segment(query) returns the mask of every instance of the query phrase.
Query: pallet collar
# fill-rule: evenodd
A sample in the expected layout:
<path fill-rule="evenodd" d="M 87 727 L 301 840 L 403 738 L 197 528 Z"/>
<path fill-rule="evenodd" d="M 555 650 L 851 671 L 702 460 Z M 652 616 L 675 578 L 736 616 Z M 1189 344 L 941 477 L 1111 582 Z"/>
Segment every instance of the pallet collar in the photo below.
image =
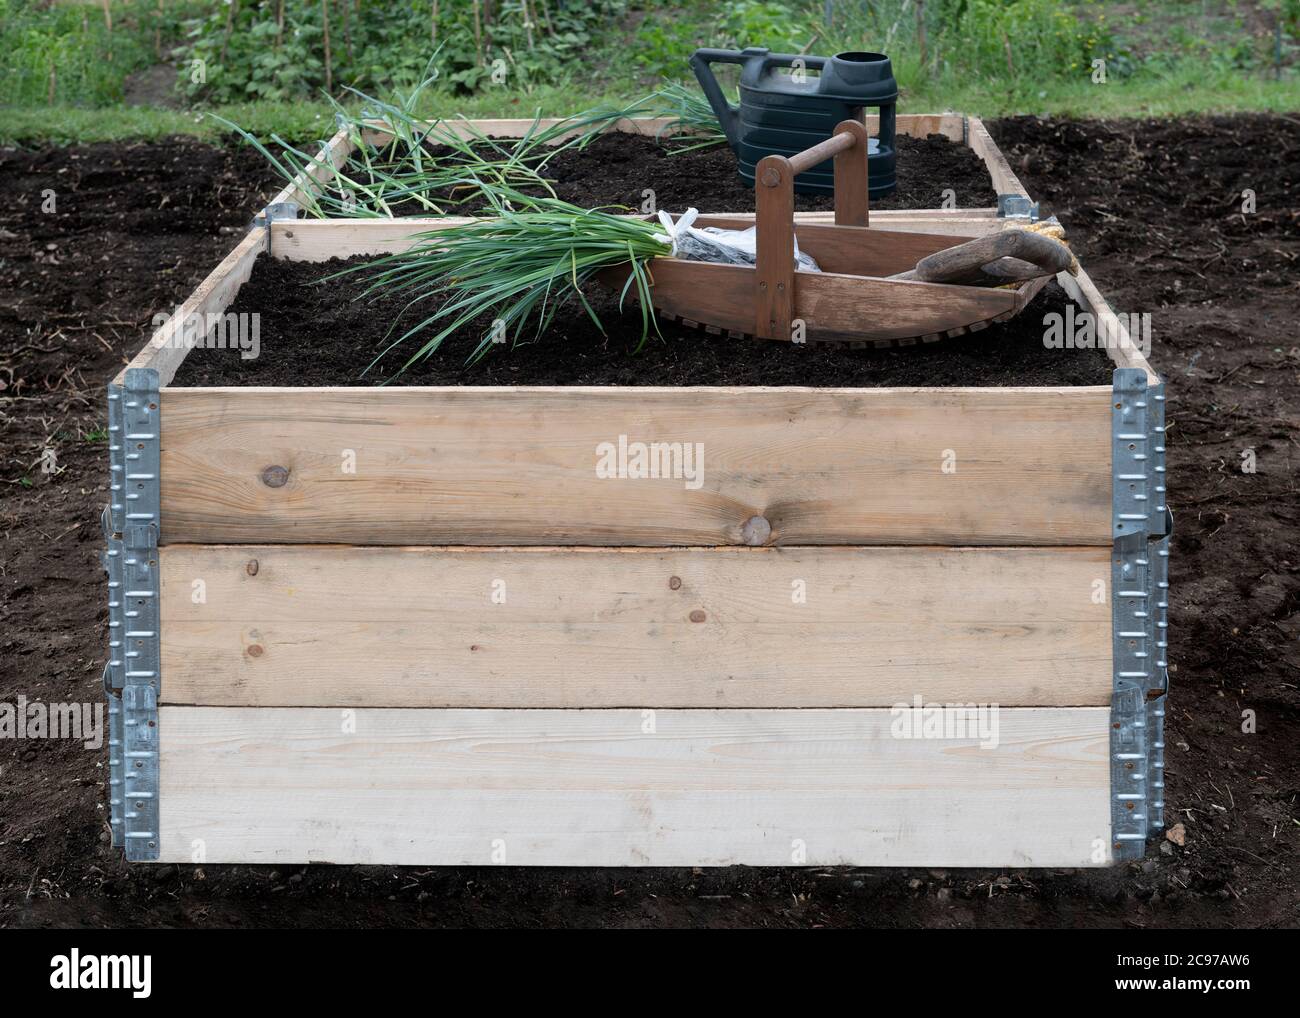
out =
<path fill-rule="evenodd" d="M 160 426 L 159 374 L 153 369 L 127 369 L 123 385 L 108 385 L 110 500 L 101 517 L 107 546 L 102 558 L 109 589 L 109 657 L 102 677 L 108 701 L 110 761 L 109 795 L 112 842 L 132 861 L 156 861 L 159 857 L 159 759 L 158 704 L 160 692 L 160 596 L 158 554 L 160 523 Z"/>
<path fill-rule="evenodd" d="M 1113 683 L 1110 736 L 1112 850 L 1115 861 L 1139 860 L 1145 854 L 1146 837 L 1164 827 L 1164 719 L 1167 688 L 1168 558 L 1173 517 L 1166 503 L 1164 384 L 1148 385 L 1145 370 L 1120 367 L 1113 374 L 1112 445 L 1114 551 L 1112 557 Z"/>
<path fill-rule="evenodd" d="M 1149 386 L 1143 369 L 1119 368 L 1113 373 L 1112 442 L 1114 552 L 1112 556 L 1113 670 L 1110 740 L 1112 851 L 1117 862 L 1143 857 L 1147 835 L 1164 827 L 1164 723 L 1167 674 L 1168 550 L 1173 521 L 1165 496 L 1164 384 Z M 113 843 L 133 862 L 159 859 L 159 816 L 160 576 L 157 557 L 160 528 L 160 406 L 158 373 L 151 369 L 127 369 L 123 385 L 109 384 L 110 501 L 101 517 L 107 546 L 102 559 L 109 586 L 109 656 L 103 675 L 110 720 L 110 819 Z"/>

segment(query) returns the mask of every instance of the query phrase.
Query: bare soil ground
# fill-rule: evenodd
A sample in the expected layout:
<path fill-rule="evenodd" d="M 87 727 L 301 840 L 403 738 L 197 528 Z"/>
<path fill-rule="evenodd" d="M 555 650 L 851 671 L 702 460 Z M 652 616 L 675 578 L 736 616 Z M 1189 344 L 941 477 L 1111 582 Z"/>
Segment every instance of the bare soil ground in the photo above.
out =
<path fill-rule="evenodd" d="M 568 870 L 127 866 L 107 843 L 104 753 L 59 740 L 0 740 L 0 926 L 481 926 L 1272 927 L 1300 925 L 1297 725 L 1300 721 L 1300 580 L 1297 576 L 1297 428 L 1300 424 L 1300 250 L 1295 173 L 1300 164 L 1300 118 L 1262 116 L 1116 123 L 1016 119 L 994 124 L 994 134 L 1031 191 L 1063 220 L 1086 266 L 1118 311 L 1152 314 L 1155 364 L 1169 380 L 1169 498 L 1175 509 L 1168 769 L 1169 821 L 1182 825 L 1181 843 L 1153 841 L 1145 862 L 1105 871 L 701 870 Z M 104 383 L 143 340 L 152 315 L 177 303 L 230 247 L 273 182 L 251 154 L 181 142 L 0 153 L 0 489 L 0 700 L 98 701 L 106 633 L 98 512 L 105 499 Z M 46 188 L 56 194 L 57 212 L 41 212 Z M 1255 212 L 1241 211 L 1246 189 L 1255 193 Z M 1253 451 L 1257 472 L 1241 471 L 1246 452 Z M 1246 711 L 1253 712 L 1255 732 L 1242 731 Z"/>

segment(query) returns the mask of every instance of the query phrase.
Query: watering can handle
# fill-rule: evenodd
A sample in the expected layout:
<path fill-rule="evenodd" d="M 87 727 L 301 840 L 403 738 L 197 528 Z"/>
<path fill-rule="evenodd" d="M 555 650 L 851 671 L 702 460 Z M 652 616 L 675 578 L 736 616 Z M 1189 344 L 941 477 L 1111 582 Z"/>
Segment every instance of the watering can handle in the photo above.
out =
<path fill-rule="evenodd" d="M 736 148 L 739 142 L 738 129 L 738 108 L 728 103 L 709 64 L 716 63 L 746 64 L 755 54 L 750 52 L 703 48 L 696 50 L 690 58 L 689 63 L 732 148 Z"/>

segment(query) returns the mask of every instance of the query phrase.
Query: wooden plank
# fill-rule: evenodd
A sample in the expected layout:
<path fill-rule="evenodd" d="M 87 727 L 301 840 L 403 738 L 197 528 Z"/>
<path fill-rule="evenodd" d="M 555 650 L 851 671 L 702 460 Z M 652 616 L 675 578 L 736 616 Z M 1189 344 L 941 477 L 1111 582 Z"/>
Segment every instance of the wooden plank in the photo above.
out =
<path fill-rule="evenodd" d="M 464 140 L 480 136 L 499 138 L 521 138 L 527 134 L 551 129 L 574 118 L 549 117 L 536 119 L 528 118 L 474 118 L 441 120 L 439 129 Z M 616 119 L 602 133 L 613 132 L 655 137 L 677 133 L 672 129 L 673 117 L 634 117 Z M 381 121 L 370 121 L 364 136 L 369 144 L 383 144 L 392 137 Z M 557 134 L 551 141 L 553 145 L 586 133 L 589 126 L 576 126 L 571 130 Z"/>
<path fill-rule="evenodd" d="M 169 384 L 197 336 L 184 330 L 191 316 L 223 313 L 251 274 L 256 258 L 267 249 L 269 233 L 266 228 L 257 228 L 250 231 L 243 239 L 204 280 L 163 325 L 154 332 L 150 340 L 127 366 L 131 368 L 152 368 L 158 371 L 161 387 Z M 114 381 L 123 385 L 126 368 L 122 368 Z"/>
<path fill-rule="evenodd" d="M 1011 169 L 1006 159 L 979 118 L 971 117 L 968 122 L 969 132 L 968 145 L 984 162 L 989 171 L 995 191 L 999 194 L 1012 194 L 1028 196 L 1027 191 Z"/>
<path fill-rule="evenodd" d="M 788 549 L 486 549 L 180 545 L 161 549 L 164 695 L 167 703 L 234 706 L 501 707 L 861 707 L 909 702 L 912 696 L 1030 706 L 1106 705 L 1112 696 L 1110 603 L 1094 594 L 1109 578 L 1109 549 L 792 548 Z"/>
<path fill-rule="evenodd" d="M 964 144 L 966 140 L 966 117 L 961 114 L 949 113 L 945 114 L 896 114 L 896 134 L 920 138 L 924 138 L 932 134 L 945 135 L 949 140 Z M 869 132 L 874 134 L 879 132 L 879 115 L 870 114 L 864 119 Z"/>
<path fill-rule="evenodd" d="M 763 516 L 774 544 L 1110 545 L 1110 386 L 1095 387 L 856 389 L 645 387 L 166 388 L 161 394 L 163 543 L 251 543 L 623 545 L 662 546 L 744 544 L 747 521 Z M 682 443 L 668 476 L 640 477 L 632 468 L 601 477 L 596 467 L 629 467 L 631 456 L 619 453 L 620 435 L 626 443 Z M 263 475 L 270 466 L 284 467 L 283 485 L 268 486 Z M 702 455 L 700 471 L 685 460 L 686 449 Z"/>
<path fill-rule="evenodd" d="M 1159 378 L 1139 346 L 1134 343 L 1125 324 L 1117 316 L 1085 271 L 1080 267 L 1077 277 L 1065 272 L 1058 274 L 1057 280 L 1070 296 L 1086 310 L 1095 316 L 1098 340 L 1105 342 L 1105 351 L 1117 367 L 1135 367 L 1144 370 L 1148 377 L 1148 384 L 1158 384 Z"/>
<path fill-rule="evenodd" d="M 333 172 L 344 165 L 353 148 L 350 140 L 349 128 L 341 128 L 327 143 L 323 158 L 298 175 L 267 203 L 296 202 L 305 207 L 311 207 L 315 196 L 321 193 L 320 183 L 333 176 Z"/>
<path fill-rule="evenodd" d="M 162 862 L 238 863 L 289 864 L 664 866 L 721 865 L 1018 866 L 1083 867 L 1109 862 L 1109 711 L 1105 708 L 999 709 L 996 746 L 982 747 L 977 739 L 894 738 L 890 710 L 697 711 L 365 710 L 165 707 L 160 710 Z"/>
<path fill-rule="evenodd" d="M 463 140 L 478 135 L 502 138 L 519 138 L 530 132 L 549 129 L 563 123 L 565 118 L 542 118 L 538 120 L 523 118 L 444 120 L 440 126 Z M 966 119 L 962 114 L 901 114 L 896 116 L 896 134 L 923 138 L 931 134 L 941 134 L 956 142 L 964 143 L 966 139 Z M 671 117 L 636 117 L 618 119 L 606 130 L 652 137 L 676 133 Z M 365 136 L 369 143 L 381 143 L 392 135 L 378 122 L 372 122 Z M 867 114 L 864 120 L 869 133 L 877 134 L 879 130 L 879 114 Z M 577 128 L 554 138 L 556 143 L 585 132 L 586 128 Z"/>
<path fill-rule="evenodd" d="M 409 217 L 398 219 L 380 219 L 277 222 L 272 224 L 270 249 L 274 257 L 294 261 L 318 262 L 334 258 L 400 253 L 413 246 L 419 235 L 441 228 L 473 222 L 470 217 L 421 218 Z M 877 210 L 871 214 L 871 230 L 916 234 L 953 236 L 956 243 L 1003 228 L 1003 221 L 996 218 L 996 210 Z M 795 213 L 794 223 L 830 225 L 833 221 L 833 212 Z M 754 214 L 722 212 L 706 218 L 753 224 Z"/>

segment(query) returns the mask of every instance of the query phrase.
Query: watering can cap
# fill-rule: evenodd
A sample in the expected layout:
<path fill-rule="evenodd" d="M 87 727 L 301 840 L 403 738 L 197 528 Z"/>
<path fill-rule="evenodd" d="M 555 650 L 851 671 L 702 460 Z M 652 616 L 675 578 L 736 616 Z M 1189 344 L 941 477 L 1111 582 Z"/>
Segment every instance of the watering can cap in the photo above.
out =
<path fill-rule="evenodd" d="M 830 70 L 843 82 L 850 85 L 858 85 L 892 79 L 892 66 L 889 57 L 880 53 L 865 51 L 846 51 L 834 55 L 830 62 Z"/>

